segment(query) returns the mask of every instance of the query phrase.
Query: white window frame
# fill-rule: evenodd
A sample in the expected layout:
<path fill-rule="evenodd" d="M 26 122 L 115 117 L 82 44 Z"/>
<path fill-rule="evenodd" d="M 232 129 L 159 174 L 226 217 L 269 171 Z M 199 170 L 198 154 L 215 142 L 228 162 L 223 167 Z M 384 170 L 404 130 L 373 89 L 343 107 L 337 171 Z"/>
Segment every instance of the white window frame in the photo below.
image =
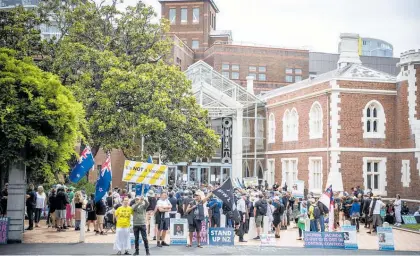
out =
<path fill-rule="evenodd" d="M 256 72 L 257 71 L 257 67 L 255 66 L 249 66 L 249 71 L 252 72 Z"/>
<path fill-rule="evenodd" d="M 321 104 L 317 101 L 315 101 L 312 105 L 309 114 L 309 138 L 312 139 L 318 139 L 323 137 L 323 113 Z"/>
<path fill-rule="evenodd" d="M 228 63 L 222 63 L 222 70 L 230 70 L 230 64 Z"/>
<path fill-rule="evenodd" d="M 258 72 L 265 73 L 267 69 L 266 66 L 259 66 L 258 68 Z"/>
<path fill-rule="evenodd" d="M 169 16 L 170 24 L 176 24 L 177 9 L 175 8 L 170 8 L 169 11 Z M 171 20 L 171 14 L 172 10 L 174 10 L 174 14 L 175 14 L 172 18 Z"/>
<path fill-rule="evenodd" d="M 286 182 L 288 189 L 291 188 L 298 178 L 298 158 L 281 158 L 282 166 L 282 179 L 281 186 L 284 186 L 285 182 Z M 290 173 L 292 173 L 291 177 Z"/>
<path fill-rule="evenodd" d="M 298 75 L 302 75 L 302 69 L 300 68 L 295 68 L 294 71 L 295 74 Z"/>
<path fill-rule="evenodd" d="M 193 16 L 193 23 L 195 24 L 199 24 L 200 20 L 200 9 L 199 7 L 195 7 L 195 9 L 194 7 L 192 12 Z M 196 11 L 198 11 L 198 14 L 196 14 Z"/>
<path fill-rule="evenodd" d="M 364 186 L 367 190 L 367 188 L 372 188 L 372 193 L 375 194 L 383 196 L 387 196 L 386 185 L 387 187 L 386 177 L 387 169 L 386 171 L 386 166 L 387 158 L 385 157 L 363 157 L 363 170 Z M 370 179 L 372 184 L 368 184 L 367 181 L 368 172 L 367 169 L 367 163 L 370 162 L 378 162 L 378 173 L 379 177 L 378 182 L 378 189 L 376 189 L 372 186 L 374 182 L 374 179 Z"/>
<path fill-rule="evenodd" d="M 269 186 L 270 186 L 274 185 L 275 181 L 275 159 L 273 158 L 269 159 L 267 159 L 267 168 L 268 172 L 267 174 L 268 182 Z"/>
<path fill-rule="evenodd" d="M 409 187 L 411 181 L 410 177 L 411 178 L 410 164 L 410 160 L 402 160 L 401 174 L 401 180 L 403 187 Z"/>
<path fill-rule="evenodd" d="M 285 71 L 286 74 L 293 74 L 293 68 L 286 68 Z"/>
<path fill-rule="evenodd" d="M 381 103 L 375 100 L 372 100 L 367 104 L 363 110 L 362 116 L 363 132 L 363 138 L 386 138 L 385 131 L 386 117 L 384 111 L 384 109 Z M 377 123 L 376 129 L 377 128 L 376 132 L 373 131 L 373 122 Z M 373 117 L 373 109 L 376 108 L 376 117 Z M 369 108 L 370 110 L 370 117 L 367 116 L 367 112 Z M 370 125 L 370 131 L 368 131 L 368 122 Z"/>
<path fill-rule="evenodd" d="M 322 157 L 309 157 L 309 162 L 308 167 L 309 173 L 308 182 L 309 188 L 309 192 L 314 192 L 312 193 L 320 195 L 323 191 L 323 161 Z M 315 171 L 317 171 L 317 175 L 318 173 L 320 177 L 319 187 L 315 187 L 316 182 L 315 181 Z M 315 162 L 319 162 L 320 163 L 319 168 L 319 170 L 315 170 L 316 169 Z"/>
<path fill-rule="evenodd" d="M 289 83 L 293 83 L 293 75 L 286 75 L 285 78 L 285 82 Z M 290 78 L 292 79 L 287 79 Z M 288 81 L 289 80 L 291 81 Z"/>
<path fill-rule="evenodd" d="M 181 24 L 187 24 L 188 22 L 188 8 L 181 8 Z M 183 11 L 185 11 L 186 17 L 186 19 L 183 19 Z"/>
<path fill-rule="evenodd" d="M 268 132 L 268 143 L 275 143 L 275 133 L 276 129 L 275 122 L 275 118 L 274 113 L 270 113 L 269 117 L 269 121 L 268 126 L 269 127 Z"/>
<path fill-rule="evenodd" d="M 252 76 L 254 79 L 255 81 L 257 77 L 257 74 L 255 73 L 249 73 L 248 76 Z"/>
<path fill-rule="evenodd" d="M 235 71 L 239 71 L 240 69 L 240 65 L 238 64 L 232 64 L 231 66 L 231 70 Z"/>
<path fill-rule="evenodd" d="M 302 80 L 302 76 L 300 75 L 298 75 L 294 77 L 294 81 L 297 82 L 303 81 Z"/>
<path fill-rule="evenodd" d="M 230 72 L 226 71 L 222 71 L 222 76 L 226 78 L 230 79 Z"/>

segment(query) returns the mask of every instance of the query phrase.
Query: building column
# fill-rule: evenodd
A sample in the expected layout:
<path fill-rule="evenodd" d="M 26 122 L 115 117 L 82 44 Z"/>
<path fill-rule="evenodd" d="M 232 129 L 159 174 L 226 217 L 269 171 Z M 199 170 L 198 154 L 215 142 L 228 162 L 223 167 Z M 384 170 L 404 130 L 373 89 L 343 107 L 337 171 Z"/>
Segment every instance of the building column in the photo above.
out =
<path fill-rule="evenodd" d="M 243 110 L 241 109 L 237 109 L 236 115 L 237 116 L 233 118 L 233 125 L 232 148 L 232 178 L 234 179 L 238 178 L 242 181 L 242 164 L 243 160 L 242 156 L 243 124 Z"/>

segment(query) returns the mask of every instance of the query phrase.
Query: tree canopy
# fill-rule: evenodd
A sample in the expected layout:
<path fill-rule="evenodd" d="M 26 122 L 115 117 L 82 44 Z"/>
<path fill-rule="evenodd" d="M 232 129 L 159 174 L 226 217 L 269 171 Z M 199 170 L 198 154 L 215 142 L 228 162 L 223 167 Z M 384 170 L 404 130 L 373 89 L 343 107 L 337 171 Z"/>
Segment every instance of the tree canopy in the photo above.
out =
<path fill-rule="evenodd" d="M 80 128 L 84 126 L 84 113 L 82 105 L 76 101 L 70 90 L 62 85 L 55 75 L 43 71 L 33 64 L 33 60 L 26 58 L 22 60 L 15 59 L 16 51 L 0 48 L 0 164 L 10 163 L 14 161 L 22 161 L 32 170 L 42 172 L 46 182 L 54 182 L 56 172 L 66 172 L 68 168 L 68 161 L 75 153 L 75 144 L 81 136 Z"/>

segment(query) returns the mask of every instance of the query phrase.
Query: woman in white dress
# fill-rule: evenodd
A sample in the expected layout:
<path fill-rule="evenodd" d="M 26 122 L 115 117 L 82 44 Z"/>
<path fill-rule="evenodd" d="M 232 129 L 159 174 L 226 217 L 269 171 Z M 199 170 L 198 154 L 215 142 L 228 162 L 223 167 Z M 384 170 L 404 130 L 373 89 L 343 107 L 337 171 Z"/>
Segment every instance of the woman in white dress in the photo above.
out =
<path fill-rule="evenodd" d="M 397 194 L 396 197 L 396 199 L 393 204 L 394 206 L 395 218 L 395 222 L 396 220 L 395 226 L 400 226 L 402 222 L 401 211 L 402 204 L 401 199 L 399 194 Z"/>

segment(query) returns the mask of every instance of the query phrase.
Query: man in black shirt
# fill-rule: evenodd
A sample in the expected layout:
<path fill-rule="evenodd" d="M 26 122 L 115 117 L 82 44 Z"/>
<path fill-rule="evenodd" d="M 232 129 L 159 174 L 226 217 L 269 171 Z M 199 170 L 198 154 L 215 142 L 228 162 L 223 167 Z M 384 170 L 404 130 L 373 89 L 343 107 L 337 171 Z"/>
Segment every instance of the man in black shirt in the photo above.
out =
<path fill-rule="evenodd" d="M 174 196 L 174 192 L 170 192 L 169 195 L 169 200 L 172 206 L 170 213 L 170 218 L 174 218 L 176 217 L 177 207 L 177 200 Z"/>
<path fill-rule="evenodd" d="M 36 202 L 37 198 L 36 194 L 34 190 L 34 186 L 35 185 L 31 184 L 29 185 L 29 189 L 26 196 L 26 202 L 27 212 L 29 223 L 29 225 L 27 229 L 25 230 L 33 230 L 33 224 L 34 214 L 36 206 Z"/>
<path fill-rule="evenodd" d="M 197 236 L 197 247 L 199 248 L 203 248 L 200 244 L 201 240 L 200 233 L 202 225 L 202 221 L 205 220 L 203 204 L 207 202 L 207 200 L 211 197 L 212 193 L 209 193 L 206 198 L 202 199 L 200 194 L 196 192 L 194 195 L 194 200 L 191 201 L 188 205 L 186 212 L 188 214 L 189 232 L 190 244 L 186 246 L 188 247 L 192 247 L 193 233 L 196 232 Z"/>

